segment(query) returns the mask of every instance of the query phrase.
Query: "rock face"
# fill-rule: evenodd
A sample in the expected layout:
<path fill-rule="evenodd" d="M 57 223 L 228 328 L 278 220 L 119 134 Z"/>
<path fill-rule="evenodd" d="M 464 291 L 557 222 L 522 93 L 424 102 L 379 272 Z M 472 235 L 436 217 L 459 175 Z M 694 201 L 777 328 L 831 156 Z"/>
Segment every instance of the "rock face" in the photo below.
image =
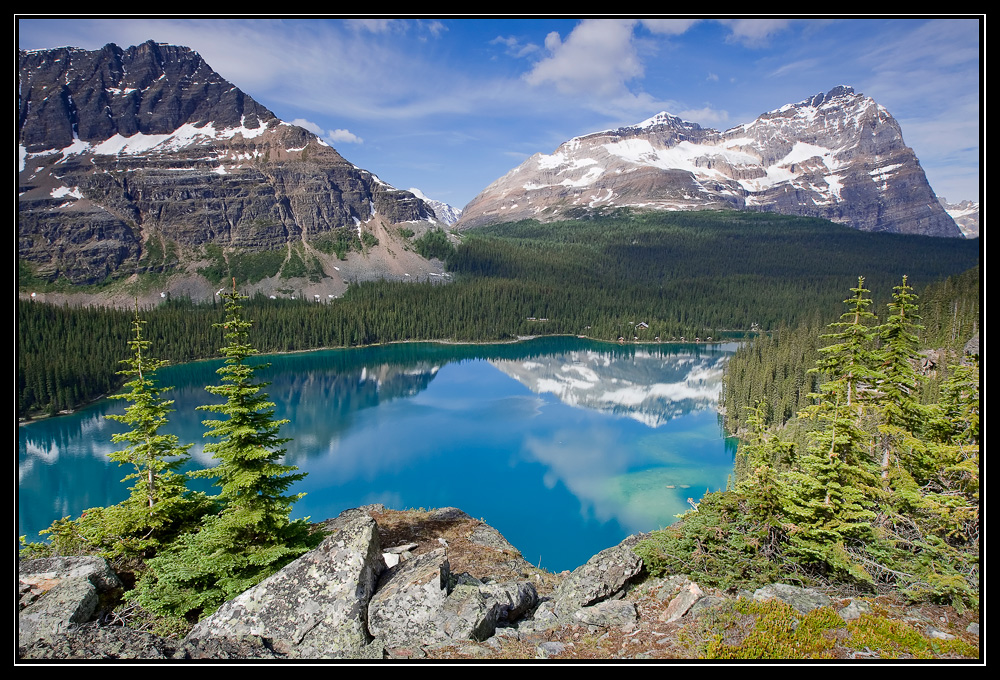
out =
<path fill-rule="evenodd" d="M 196 658 L 207 640 L 215 645 L 220 638 L 235 644 L 248 637 L 267 639 L 273 650 L 290 658 L 329 658 L 362 656 L 371 639 L 368 633 L 368 602 L 375 591 L 375 583 L 384 567 L 376 522 L 364 512 L 340 517 L 332 532 L 319 547 L 293 562 L 255 587 L 227 602 L 218 610 L 198 623 L 186 638 L 185 652 Z"/>
<path fill-rule="evenodd" d="M 165 638 L 130 627 L 130 614 L 106 618 L 100 615 L 116 603 L 122 587 L 104 559 L 91 557 L 32 560 L 19 564 L 19 660 L 169 659 L 173 660 L 350 659 L 489 658 L 650 658 L 677 659 L 675 645 L 687 622 L 726 605 L 734 596 L 694 583 L 685 573 L 649 578 L 632 548 L 647 535 L 635 535 L 600 553 L 571 573 L 534 576 L 552 596 L 540 598 L 530 580 L 508 580 L 508 543 L 497 530 L 452 507 L 431 511 L 387 511 L 380 504 L 348 510 L 320 525 L 331 534 L 318 547 L 202 620 L 183 640 Z M 736 597 L 783 601 L 803 614 L 819 607 L 834 607 L 844 621 L 853 621 L 874 609 L 862 599 L 830 597 L 814 589 L 774 583 L 751 594 L 742 590 Z M 947 609 L 936 605 L 926 613 L 907 605 L 898 609 L 904 627 L 919 621 L 926 637 L 950 639 L 964 630 L 978 638 L 979 623 L 950 621 L 950 633 L 938 630 Z M 403 542 L 393 554 L 405 557 L 396 567 L 383 571 L 381 546 L 393 537 L 414 537 L 419 543 Z M 856 650 L 842 645 L 836 658 L 853 658 Z M 452 572 L 451 563 L 463 565 L 480 576 Z M 525 563 L 516 567 L 518 578 L 529 578 L 531 567 Z M 743 624 L 725 632 L 736 635 Z M 866 659 L 876 652 L 857 653 Z"/>
<path fill-rule="evenodd" d="M 444 202 L 428 198 L 419 189 L 410 187 L 408 191 L 427 203 L 433 210 L 437 219 L 446 225 L 451 225 L 458 221 L 461 216 L 462 210 Z"/>
<path fill-rule="evenodd" d="M 432 209 L 410 192 L 397 190 L 349 162 L 314 134 L 286 123 L 216 73 L 192 49 L 149 42 L 125 50 L 111 43 L 96 52 L 72 48 L 19 52 L 18 137 L 20 148 L 18 220 L 19 256 L 30 264 L 36 276 L 50 280 L 62 275 L 73 283 L 97 282 L 109 276 L 138 271 L 170 269 L 180 259 L 199 256 L 210 245 L 247 253 L 301 248 L 304 257 L 320 242 L 354 238 L 387 247 L 398 231 L 387 226 L 407 222 L 413 232 L 437 225 Z"/>
<path fill-rule="evenodd" d="M 485 189 L 464 210 L 457 228 L 531 218 L 543 221 L 572 218 L 592 212 L 623 207 L 666 210 L 747 209 L 819 217 L 867 231 L 959 237 L 963 234 L 938 202 L 913 151 L 904 144 L 899 125 L 886 109 L 849 87 L 842 86 L 764 114 L 752 122 L 721 132 L 688 122 L 664 112 L 636 125 L 587 135 L 566 141 L 551 155 L 536 154 Z"/>
<path fill-rule="evenodd" d="M 19 610 L 18 623 L 19 645 L 28 645 L 34 642 L 59 636 L 67 632 L 72 625 L 87 622 L 96 613 L 101 595 L 122 588 L 121 582 L 104 559 L 97 557 L 55 557 L 27 561 L 19 565 Z"/>

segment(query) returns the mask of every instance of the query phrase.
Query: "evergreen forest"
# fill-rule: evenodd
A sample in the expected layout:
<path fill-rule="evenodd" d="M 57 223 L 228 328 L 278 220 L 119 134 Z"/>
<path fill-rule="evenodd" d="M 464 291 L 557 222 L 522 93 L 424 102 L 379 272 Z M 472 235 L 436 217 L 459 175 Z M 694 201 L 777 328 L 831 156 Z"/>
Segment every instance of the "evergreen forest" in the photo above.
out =
<path fill-rule="evenodd" d="M 728 427 L 741 433 L 732 483 L 726 491 L 708 494 L 678 523 L 656 533 L 637 548 L 652 573 L 686 573 L 702 585 L 751 589 L 773 582 L 830 585 L 870 594 L 897 593 L 909 600 L 950 604 L 959 611 L 980 605 L 980 483 L 981 409 L 979 345 L 974 343 L 966 353 L 957 341 L 978 331 L 978 270 L 929 287 L 924 305 L 904 276 L 893 289 L 893 298 L 879 311 L 862 276 L 851 290 L 840 319 L 821 327 L 809 324 L 754 338 L 729 361 L 723 399 Z M 923 344 L 942 346 L 947 363 L 926 366 L 919 350 Z"/>
<path fill-rule="evenodd" d="M 353 283 L 342 298 L 326 302 L 258 297 L 246 301 L 247 314 L 258 322 L 254 345 L 263 353 L 368 345 L 405 340 L 508 341 L 523 336 L 570 333 L 608 341 L 643 342 L 739 337 L 752 328 L 769 331 L 828 318 L 835 312 L 851 276 L 864 272 L 879 304 L 904 273 L 920 288 L 977 265 L 978 242 L 861 232 L 818 219 L 743 212 L 621 214 L 547 224 L 527 220 L 468 231 L 456 248 L 439 232 L 429 232 L 417 246 L 446 261 L 453 280 L 449 283 L 376 281 Z M 118 362 L 126 358 L 132 313 L 115 308 L 59 306 L 19 299 L 17 311 L 17 410 L 19 417 L 63 411 L 112 393 L 122 385 Z M 148 337 L 164 360 L 176 363 L 219 356 L 212 326 L 221 310 L 220 300 L 196 303 L 186 299 L 172 299 L 142 312 Z"/>

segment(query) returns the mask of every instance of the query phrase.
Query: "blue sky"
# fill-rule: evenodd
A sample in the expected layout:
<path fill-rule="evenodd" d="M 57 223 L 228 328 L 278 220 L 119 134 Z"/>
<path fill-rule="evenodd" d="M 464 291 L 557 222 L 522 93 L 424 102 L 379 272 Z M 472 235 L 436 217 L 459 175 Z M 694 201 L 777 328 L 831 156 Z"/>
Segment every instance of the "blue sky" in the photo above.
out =
<path fill-rule="evenodd" d="M 915 150 L 935 192 L 951 201 L 980 199 L 981 75 L 980 21 L 976 18 L 650 18 L 384 18 L 344 19 L 290 18 L 19 18 L 18 46 L 27 50 L 71 45 L 95 50 L 110 42 L 126 47 L 150 40 L 185 45 L 200 53 L 211 67 L 284 120 L 302 125 L 324 136 L 346 159 L 399 188 L 417 187 L 429 196 L 461 208 L 486 186 L 536 152 L 549 153 L 570 137 L 641 121 L 663 110 L 721 131 L 843 83 L 878 101 L 900 122 L 905 142 Z"/>

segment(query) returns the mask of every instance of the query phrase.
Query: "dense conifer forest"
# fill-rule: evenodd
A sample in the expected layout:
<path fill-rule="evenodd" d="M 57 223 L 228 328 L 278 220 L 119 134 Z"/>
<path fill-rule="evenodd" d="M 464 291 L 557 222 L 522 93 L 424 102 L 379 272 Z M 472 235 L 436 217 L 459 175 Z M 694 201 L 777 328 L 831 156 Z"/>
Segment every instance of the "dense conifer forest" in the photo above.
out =
<path fill-rule="evenodd" d="M 742 430 L 732 485 L 724 492 L 707 494 L 681 522 L 657 533 L 637 548 L 651 573 L 686 573 L 703 585 L 749 588 L 773 582 L 831 585 L 864 593 L 894 592 L 913 602 L 929 601 L 952 605 L 959 611 L 980 605 L 980 478 L 981 412 L 979 351 L 944 353 L 946 363 L 926 368 L 918 351 L 922 344 L 955 349 L 978 329 L 978 269 L 927 288 L 923 303 L 904 276 L 883 311 L 873 304 L 863 276 L 852 289 L 839 320 L 821 327 L 811 324 L 756 338 L 735 355 L 728 366 L 724 399 L 728 426 Z"/>
<path fill-rule="evenodd" d="M 528 335 L 573 334 L 611 341 L 702 340 L 742 334 L 753 327 L 768 331 L 834 315 L 850 278 L 863 271 L 882 306 L 901 275 L 908 274 L 913 285 L 921 287 L 969 269 L 978 262 L 978 242 L 859 232 L 818 219 L 742 212 L 628 214 L 547 224 L 527 220 L 469 231 L 455 248 L 438 232 L 430 232 L 420 246 L 435 256 L 445 258 L 455 281 L 447 284 L 378 281 L 352 284 L 343 298 L 326 303 L 257 297 L 246 302 L 247 313 L 257 324 L 256 346 L 264 353 L 365 345 L 406 340 L 504 341 Z M 126 358 L 132 313 L 108 308 L 73 308 L 22 300 L 18 301 L 18 416 L 71 409 L 120 387 L 119 361 Z M 143 312 L 147 335 L 161 357 L 173 363 L 218 356 L 219 334 L 212 327 L 221 313 L 221 304 L 173 299 Z M 941 310 L 941 322 L 951 310 Z"/>
<path fill-rule="evenodd" d="M 738 433 L 748 428 L 748 414 L 762 400 L 766 405 L 761 415 L 765 427 L 783 426 L 810 403 L 809 394 L 817 392 L 823 381 L 822 373 L 810 371 L 819 357 L 825 327 L 818 314 L 797 326 L 782 325 L 772 332 L 758 334 L 740 347 L 728 363 L 720 400 L 727 430 Z M 964 273 L 927 285 L 919 297 L 921 322 L 917 330 L 918 350 L 934 350 L 935 362 L 927 361 L 924 379 L 920 381 L 918 397 L 923 404 L 931 403 L 938 398 L 941 386 L 949 377 L 948 356 L 953 363 L 958 361 L 964 344 L 980 329 L 980 270 L 977 266 Z M 886 305 L 876 315 L 884 319 L 889 310 Z"/>

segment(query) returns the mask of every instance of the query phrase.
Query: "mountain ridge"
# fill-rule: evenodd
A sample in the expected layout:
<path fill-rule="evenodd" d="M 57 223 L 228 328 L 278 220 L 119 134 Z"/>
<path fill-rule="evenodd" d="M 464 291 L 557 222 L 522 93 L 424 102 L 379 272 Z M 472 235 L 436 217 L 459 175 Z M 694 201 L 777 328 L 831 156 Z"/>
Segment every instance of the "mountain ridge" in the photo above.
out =
<path fill-rule="evenodd" d="M 937 201 L 912 150 L 905 146 L 899 126 L 885 108 L 843 84 L 794 104 L 787 104 L 721 133 L 662 111 L 638 124 L 576 136 L 561 145 L 551 154 L 536 154 L 491 184 L 465 207 L 457 228 L 529 218 L 549 221 L 617 208 L 673 210 L 718 209 L 748 209 L 820 217 L 863 230 L 961 237 L 962 233 Z"/>
<path fill-rule="evenodd" d="M 315 134 L 285 122 L 220 76 L 191 48 L 148 42 L 126 49 L 110 44 L 94 52 L 73 47 L 19 52 L 18 114 L 19 170 L 18 231 L 20 259 L 36 279 L 92 283 L 148 271 L 194 273 L 221 250 L 225 265 L 232 255 L 284 252 L 281 271 L 309 269 L 312 280 L 325 280 L 332 295 L 342 293 L 349 281 L 370 278 L 425 277 L 439 268 L 414 253 L 395 225 L 405 223 L 416 236 L 440 224 L 425 201 L 350 163 Z M 273 278 L 279 274 L 273 267 L 264 273 Z"/>

